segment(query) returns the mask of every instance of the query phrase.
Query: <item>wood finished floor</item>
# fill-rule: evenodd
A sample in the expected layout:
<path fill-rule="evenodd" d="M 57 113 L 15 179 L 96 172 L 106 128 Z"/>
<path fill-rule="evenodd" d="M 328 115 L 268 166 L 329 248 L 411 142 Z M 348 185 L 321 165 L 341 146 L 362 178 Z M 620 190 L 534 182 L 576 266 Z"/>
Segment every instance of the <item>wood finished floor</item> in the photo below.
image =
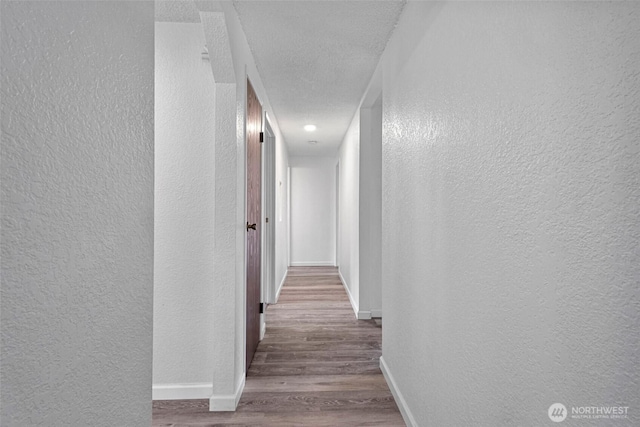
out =
<path fill-rule="evenodd" d="M 208 412 L 208 400 L 153 401 L 153 426 L 193 427 L 228 426 L 311 426 L 315 427 L 352 426 L 405 426 L 402 418 L 379 368 L 379 358 L 381 354 L 381 327 L 374 321 L 355 320 L 353 311 L 335 268 L 327 267 L 292 267 L 289 272 L 277 305 L 269 306 L 267 310 L 267 333 L 260 343 L 247 376 L 245 388 L 236 412 Z"/>

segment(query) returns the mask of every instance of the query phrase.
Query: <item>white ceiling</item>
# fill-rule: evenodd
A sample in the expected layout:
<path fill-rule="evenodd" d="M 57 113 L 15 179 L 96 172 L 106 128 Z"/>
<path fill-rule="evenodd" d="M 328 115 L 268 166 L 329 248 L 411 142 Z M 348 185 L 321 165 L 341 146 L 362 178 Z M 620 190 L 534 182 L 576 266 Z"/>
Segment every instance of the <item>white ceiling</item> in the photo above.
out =
<path fill-rule="evenodd" d="M 339 0 L 301 1 L 235 0 L 233 4 L 238 14 L 275 116 L 292 155 L 334 155 L 337 151 L 396 23 L 404 5 L 404 0 Z M 178 4 L 184 2 L 158 2 L 167 4 L 156 10 L 157 20 L 172 20 L 166 16 L 174 14 L 184 22 L 195 16 L 193 5 Z M 316 124 L 317 131 L 310 133 L 303 130 L 305 124 Z M 308 144 L 311 139 L 319 142 L 314 145 Z"/>
<path fill-rule="evenodd" d="M 291 155 L 333 155 L 337 151 L 401 12 L 404 3 L 400 1 L 235 1 L 234 5 L 237 11 L 266 91 Z M 303 130 L 304 124 L 315 124 L 318 128 L 313 134 Z M 317 140 L 319 144 L 309 145 L 308 140 Z"/>
<path fill-rule="evenodd" d="M 200 22 L 199 10 L 196 4 L 193 0 L 155 0 L 155 21 L 160 22 L 180 22 L 195 23 Z"/>

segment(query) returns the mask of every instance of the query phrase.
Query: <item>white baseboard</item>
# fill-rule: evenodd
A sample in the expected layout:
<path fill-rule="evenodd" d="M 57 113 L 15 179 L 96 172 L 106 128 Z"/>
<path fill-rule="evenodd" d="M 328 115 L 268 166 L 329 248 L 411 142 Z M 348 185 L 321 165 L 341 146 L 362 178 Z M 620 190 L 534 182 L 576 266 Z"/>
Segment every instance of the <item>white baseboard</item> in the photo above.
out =
<path fill-rule="evenodd" d="M 326 261 L 328 262 L 291 262 L 290 266 L 297 267 L 335 267 L 335 262 L 331 261 Z"/>
<path fill-rule="evenodd" d="M 405 422 L 408 427 L 418 427 L 418 424 L 412 414 L 390 371 L 382 355 L 380 358 L 380 368 L 398 407 Z"/>
<path fill-rule="evenodd" d="M 372 314 L 371 311 L 369 311 L 359 310 L 357 313 L 357 319 L 360 320 L 368 320 L 372 318 Z"/>
<path fill-rule="evenodd" d="M 211 383 L 187 383 L 183 384 L 156 384 L 152 386 L 152 400 L 171 400 L 194 399 L 205 399 L 210 397 L 213 391 L 213 387 Z"/>
<path fill-rule="evenodd" d="M 338 269 L 339 276 L 348 296 L 356 317 L 358 320 L 359 318 L 359 314 L 358 305 L 352 295 L 348 286 L 347 287 L 347 282 L 344 278 L 341 271 L 339 270 Z"/>
<path fill-rule="evenodd" d="M 230 395 L 215 395 L 211 394 L 209 398 L 209 411 L 214 412 L 225 411 L 227 412 L 236 410 L 239 401 L 243 391 L 245 384 L 245 375 L 243 375 L 238 385 L 234 394 Z"/>
<path fill-rule="evenodd" d="M 283 287 L 287 277 L 288 273 L 288 268 L 287 268 L 276 291 L 276 294 L 274 304 L 277 303 L 278 300 Z"/>
<path fill-rule="evenodd" d="M 348 296 L 356 317 L 359 320 L 368 320 L 374 318 L 382 318 L 382 309 L 364 310 L 359 310 L 359 307 L 352 295 L 347 283 L 340 270 L 338 270 L 339 276 L 343 285 Z"/>
<path fill-rule="evenodd" d="M 261 341 L 263 340 L 266 333 L 266 322 L 261 319 L 261 324 L 260 335 L 259 340 Z M 263 315 L 264 317 L 264 314 Z"/>

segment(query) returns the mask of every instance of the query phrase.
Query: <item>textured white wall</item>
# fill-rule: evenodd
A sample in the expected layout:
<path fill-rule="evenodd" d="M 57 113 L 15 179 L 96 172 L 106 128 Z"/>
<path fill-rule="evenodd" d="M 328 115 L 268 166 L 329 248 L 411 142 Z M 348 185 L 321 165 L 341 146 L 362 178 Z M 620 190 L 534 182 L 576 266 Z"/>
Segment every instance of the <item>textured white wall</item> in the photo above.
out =
<path fill-rule="evenodd" d="M 308 266 L 319 265 L 335 265 L 336 232 L 335 195 L 336 190 L 335 173 L 336 159 L 331 157 L 292 156 L 290 160 L 291 172 L 291 266 L 302 265 Z"/>
<path fill-rule="evenodd" d="M 571 2 L 465 3 L 432 4 L 410 3 L 385 56 L 383 159 L 383 239 L 384 327 L 383 357 L 417 425 L 545 425 L 550 404 L 630 406 L 631 419 L 606 425 L 637 425 L 640 415 L 640 374 L 638 367 L 640 248 L 640 73 L 640 3 Z M 579 425 L 604 425 L 603 420 L 581 420 Z"/>
<path fill-rule="evenodd" d="M 359 289 L 360 257 L 359 234 L 360 230 L 359 221 L 359 211 L 360 139 L 360 114 L 359 109 L 354 116 L 339 150 L 339 224 L 340 234 L 338 238 L 338 264 L 341 277 L 348 291 L 350 299 L 356 315 L 359 310 Z"/>
<path fill-rule="evenodd" d="M 348 292 L 356 316 L 361 319 L 382 316 L 381 250 L 381 188 L 382 102 L 380 94 L 381 83 L 376 76 L 353 119 L 340 147 L 339 212 L 340 223 L 338 241 L 339 249 L 338 253 L 340 274 Z"/>
<path fill-rule="evenodd" d="M 276 137 L 276 208 L 276 242 L 275 265 L 275 274 L 276 292 L 280 291 L 287 273 L 289 260 L 289 222 L 288 193 L 289 183 L 288 179 L 289 157 L 287 145 L 281 135 Z"/>
<path fill-rule="evenodd" d="M 201 53 L 205 45 L 203 30 L 201 23 L 172 23 L 164 22 L 155 24 L 155 184 L 154 337 L 153 372 L 154 398 L 169 398 L 166 388 L 171 384 L 173 397 L 208 398 L 212 393 L 211 388 L 213 367 L 212 338 L 213 306 L 215 279 L 213 266 L 214 254 L 213 222 L 214 214 L 214 81 L 209 62 L 202 59 Z M 190 388 L 182 391 L 196 394 L 181 395 L 179 386 L 189 384 Z M 161 385 L 165 387 L 165 394 L 160 394 Z M 199 383 L 200 388 L 192 390 Z"/>
<path fill-rule="evenodd" d="M 245 372 L 245 353 L 246 339 L 245 320 L 246 268 L 245 264 L 246 244 L 246 209 L 245 204 L 246 186 L 245 153 L 246 136 L 245 132 L 247 89 L 246 81 L 248 77 L 265 109 L 266 96 L 243 30 L 233 6 L 229 3 L 225 3 L 225 18 L 230 40 L 236 84 L 235 89 L 235 100 L 236 106 L 233 116 L 236 123 L 235 147 L 231 144 L 225 144 L 226 149 L 235 153 L 231 155 L 226 155 L 219 161 L 225 161 L 235 175 L 234 181 L 227 180 L 231 175 L 226 176 L 224 181 L 217 182 L 218 191 L 235 191 L 235 251 L 229 253 L 229 262 L 235 264 L 236 271 L 234 287 L 235 309 L 234 308 L 235 320 L 233 329 L 228 327 L 219 331 L 224 340 L 215 342 L 222 343 L 226 348 L 229 341 L 234 347 L 233 366 L 225 359 L 217 359 L 214 377 L 214 392 L 219 394 L 228 393 L 228 387 L 218 387 L 217 381 L 233 369 L 236 392 L 240 391 Z M 229 303 L 230 291 L 227 282 L 216 290 L 220 308 L 233 309 Z M 275 133 L 279 132 L 275 120 L 271 123 Z M 217 351 L 227 351 L 224 347 Z M 230 161 L 235 161 L 235 165 Z"/>
<path fill-rule="evenodd" d="M 152 293 L 153 281 L 153 18 L 152 2 L 1 2 L 2 26 L 1 74 L 2 92 L 2 294 L 1 425 L 6 426 L 142 426 L 151 424 Z"/>
<path fill-rule="evenodd" d="M 224 23 L 224 28 L 204 28 L 216 37 L 207 38 L 208 45 L 216 45 L 221 57 L 212 55 L 210 60 L 232 60 L 234 77 L 223 73 L 215 85 L 216 99 L 215 187 L 216 197 L 216 207 L 214 236 L 217 257 L 214 261 L 216 284 L 214 289 L 213 356 L 213 394 L 210 400 L 210 408 L 216 410 L 234 409 L 244 385 L 245 369 L 245 242 L 246 238 L 245 217 L 245 196 L 246 192 L 245 157 L 246 79 L 250 79 L 263 107 L 270 115 L 272 127 L 277 140 L 283 141 L 277 120 L 274 116 L 242 28 L 234 8 L 230 2 L 222 2 L 219 6 L 224 14 L 224 20 L 218 19 L 217 13 L 200 13 L 205 23 Z M 283 252 L 277 251 L 276 265 L 282 264 L 280 257 Z M 229 47 L 224 46 L 220 39 L 228 37 Z M 285 161 L 286 155 L 281 152 L 280 161 Z M 227 64 L 217 64 L 227 69 Z M 214 63 L 212 69 L 218 69 Z M 279 165 L 286 170 L 286 165 Z"/>
<path fill-rule="evenodd" d="M 359 317 L 366 318 L 371 316 L 378 317 L 382 316 L 381 249 L 381 222 L 382 150 L 382 101 L 379 97 L 377 102 L 370 108 L 361 108 L 360 113 L 359 176 L 359 284 L 360 287 Z"/>

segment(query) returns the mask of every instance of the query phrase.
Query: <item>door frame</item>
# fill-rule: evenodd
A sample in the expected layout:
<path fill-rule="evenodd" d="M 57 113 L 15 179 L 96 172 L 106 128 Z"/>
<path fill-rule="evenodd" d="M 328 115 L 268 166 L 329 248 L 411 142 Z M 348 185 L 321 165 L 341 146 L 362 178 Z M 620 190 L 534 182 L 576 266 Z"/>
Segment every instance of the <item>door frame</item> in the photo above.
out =
<path fill-rule="evenodd" d="M 270 124 L 267 112 L 265 110 L 263 121 L 264 142 L 262 146 L 262 214 L 263 218 L 262 239 L 262 302 L 266 304 L 275 304 L 276 300 L 275 267 L 275 247 L 276 243 L 275 228 L 276 223 L 275 196 L 276 189 L 275 168 L 275 146 L 276 140 L 275 135 Z M 266 310 L 261 317 L 261 339 L 263 338 L 266 325 Z"/>

